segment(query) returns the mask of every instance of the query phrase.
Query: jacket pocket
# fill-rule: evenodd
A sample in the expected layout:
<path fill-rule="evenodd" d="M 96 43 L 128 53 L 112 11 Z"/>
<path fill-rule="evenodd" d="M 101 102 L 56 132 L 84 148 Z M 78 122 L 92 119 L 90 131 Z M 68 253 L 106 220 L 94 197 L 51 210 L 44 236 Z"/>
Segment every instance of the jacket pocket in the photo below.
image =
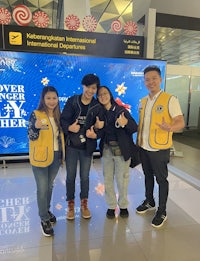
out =
<path fill-rule="evenodd" d="M 47 161 L 48 155 L 48 147 L 38 146 L 36 147 L 34 147 L 33 156 L 34 161 L 40 162 L 44 162 Z"/>
<path fill-rule="evenodd" d="M 169 132 L 161 130 L 155 130 L 154 137 L 154 143 L 158 145 L 167 145 L 169 141 Z"/>

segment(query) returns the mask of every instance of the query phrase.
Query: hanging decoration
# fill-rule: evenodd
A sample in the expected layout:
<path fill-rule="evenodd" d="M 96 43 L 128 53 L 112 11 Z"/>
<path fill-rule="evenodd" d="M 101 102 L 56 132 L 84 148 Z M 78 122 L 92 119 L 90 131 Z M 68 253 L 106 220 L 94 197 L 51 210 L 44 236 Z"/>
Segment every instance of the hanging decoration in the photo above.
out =
<path fill-rule="evenodd" d="M 40 28 L 46 28 L 48 26 L 49 22 L 49 18 L 47 14 L 45 12 L 41 11 L 38 11 L 34 13 L 33 16 L 33 21 L 35 25 L 36 26 Z"/>
<path fill-rule="evenodd" d="M 74 31 L 78 30 L 78 29 L 80 26 L 80 19 L 75 15 L 72 14 L 68 15 L 65 19 L 65 23 L 66 27 L 70 30 L 74 30 Z"/>
<path fill-rule="evenodd" d="M 126 35 L 133 35 L 131 36 L 136 35 L 138 29 L 137 25 L 138 24 L 132 21 L 128 21 L 125 25 L 124 27 L 124 31 Z"/>
<path fill-rule="evenodd" d="M 94 16 L 90 15 L 88 15 L 84 17 L 82 24 L 84 29 L 88 32 L 94 32 L 96 29 L 97 25 L 97 21 Z"/>
<path fill-rule="evenodd" d="M 0 7 L 0 24 L 2 24 L 6 25 L 10 24 L 11 20 L 11 14 L 7 9 L 2 7 L 1 9 Z"/>
<path fill-rule="evenodd" d="M 115 20 L 111 23 L 111 27 L 112 31 L 117 32 L 115 33 L 119 33 L 122 29 L 122 25 L 120 21 L 121 20 L 116 19 L 118 20 Z"/>
<path fill-rule="evenodd" d="M 28 26 L 30 23 L 32 19 L 32 14 L 30 10 L 27 6 L 23 5 L 17 5 L 13 10 L 13 11 L 12 15 L 14 20 L 18 25 L 23 26 Z"/>
<path fill-rule="evenodd" d="M 131 110 L 131 105 L 123 103 L 119 97 L 118 97 L 114 100 L 121 106 L 122 106 L 130 112 Z"/>

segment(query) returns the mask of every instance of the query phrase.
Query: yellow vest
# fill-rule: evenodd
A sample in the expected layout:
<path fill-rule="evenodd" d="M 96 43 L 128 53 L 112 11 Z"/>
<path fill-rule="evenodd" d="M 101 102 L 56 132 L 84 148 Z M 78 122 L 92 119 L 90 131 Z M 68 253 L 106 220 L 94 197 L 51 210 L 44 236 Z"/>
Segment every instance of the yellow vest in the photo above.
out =
<path fill-rule="evenodd" d="M 157 98 L 152 108 L 151 115 L 150 129 L 149 134 L 149 139 L 148 137 L 150 147 L 160 150 L 161 149 L 167 149 L 171 147 L 172 145 L 172 132 L 169 132 L 161 129 L 156 123 L 162 123 L 163 118 L 167 123 L 172 124 L 172 119 L 169 113 L 168 108 L 169 101 L 172 95 L 164 92 L 161 92 L 159 96 Z M 143 124 L 146 105 L 147 101 L 147 97 L 146 97 L 141 100 L 140 117 L 138 129 L 138 133 L 137 142 L 139 146 L 142 146 L 142 140 Z"/>
<path fill-rule="evenodd" d="M 39 167 L 46 167 L 50 165 L 53 161 L 54 157 L 54 144 L 53 129 L 51 125 L 51 123 L 46 113 L 41 111 L 35 110 L 35 114 L 37 118 L 39 118 L 44 121 L 47 126 L 45 129 L 40 129 L 39 135 L 38 139 L 33 141 L 31 139 L 29 142 L 29 156 L 31 165 Z M 64 153 L 65 149 L 64 144 L 64 136 L 62 132 L 61 134 L 62 148 L 63 156 L 64 158 Z"/>

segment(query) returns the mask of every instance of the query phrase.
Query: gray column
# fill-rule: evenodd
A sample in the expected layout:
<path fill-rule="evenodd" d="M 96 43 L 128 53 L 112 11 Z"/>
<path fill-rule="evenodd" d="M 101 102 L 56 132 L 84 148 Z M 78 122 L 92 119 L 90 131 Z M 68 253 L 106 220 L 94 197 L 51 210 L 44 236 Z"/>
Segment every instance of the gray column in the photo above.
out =
<path fill-rule="evenodd" d="M 156 9 L 149 8 L 149 9 L 145 16 L 145 24 L 144 33 L 145 41 L 144 52 L 145 58 L 148 58 L 153 59 L 154 57 L 154 47 L 155 37 L 156 19 Z"/>

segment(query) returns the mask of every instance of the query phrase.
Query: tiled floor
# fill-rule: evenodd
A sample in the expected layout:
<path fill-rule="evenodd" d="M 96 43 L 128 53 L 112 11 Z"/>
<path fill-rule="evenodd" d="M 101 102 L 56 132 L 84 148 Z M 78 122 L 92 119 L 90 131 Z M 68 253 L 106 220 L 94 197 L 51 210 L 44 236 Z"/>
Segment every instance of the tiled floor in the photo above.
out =
<path fill-rule="evenodd" d="M 140 166 L 134 169 L 130 169 L 130 182 L 128 195 L 130 218 L 124 219 L 117 216 L 115 220 L 108 220 L 105 216 L 107 208 L 103 192 L 103 180 L 100 159 L 94 159 L 92 166 L 90 180 L 90 197 L 89 204 L 93 217 L 89 220 L 85 220 L 80 217 L 79 186 L 79 181 L 77 177 L 76 192 L 76 217 L 74 221 L 66 221 L 65 180 L 65 169 L 61 169 L 56 179 L 52 203 L 52 209 L 58 220 L 54 228 L 56 235 L 52 238 L 47 238 L 42 235 L 40 228 L 40 221 L 37 213 L 35 180 L 34 180 L 29 163 L 17 163 L 7 164 L 8 168 L 0 170 L 0 260 L 51 261 L 108 261 L 113 260 L 118 261 L 200 261 L 200 210 L 199 205 L 200 193 L 198 185 L 200 164 L 199 159 L 199 150 L 195 150 L 191 147 L 176 143 L 175 147 L 177 151 L 182 152 L 184 157 L 172 157 L 169 167 L 170 171 L 169 176 L 170 188 L 167 213 L 168 217 L 165 226 L 159 229 L 153 228 L 150 224 L 154 213 L 149 213 L 145 215 L 139 215 L 135 213 L 135 208 L 144 198 L 144 177 Z M 192 180 L 191 184 L 185 182 L 184 178 Z M 196 188 L 190 185 L 197 180 Z M 157 186 L 154 193 L 157 200 Z"/>

